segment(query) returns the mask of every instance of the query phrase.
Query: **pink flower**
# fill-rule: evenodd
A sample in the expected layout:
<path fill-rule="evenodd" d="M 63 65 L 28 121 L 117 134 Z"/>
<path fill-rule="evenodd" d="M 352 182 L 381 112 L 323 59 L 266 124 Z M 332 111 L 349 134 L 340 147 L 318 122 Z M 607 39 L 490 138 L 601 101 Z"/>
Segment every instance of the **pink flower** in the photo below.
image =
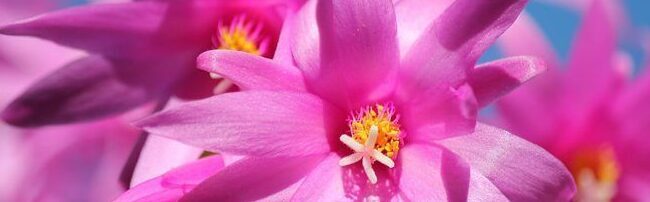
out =
<path fill-rule="evenodd" d="M 82 6 L 54 12 L 0 27 L 0 33 L 7 35 L 33 36 L 53 41 L 63 45 L 88 51 L 90 55 L 68 64 L 34 84 L 3 111 L 2 116 L 6 122 L 19 126 L 36 126 L 94 119 L 122 113 L 148 102 L 164 102 L 172 95 L 187 99 L 206 97 L 213 94 L 213 90 L 217 85 L 219 92 L 232 90 L 231 86 L 212 79 L 205 73 L 195 69 L 195 59 L 201 52 L 215 48 L 246 51 L 255 54 L 269 57 L 273 56 L 283 14 L 280 8 L 284 1 L 267 1 L 263 3 L 249 0 L 189 0 L 185 1 L 145 1 Z"/>
<path fill-rule="evenodd" d="M 429 200 L 543 201 L 570 200 L 575 189 L 570 174 L 560 162 L 540 148 L 500 129 L 475 122 L 477 107 L 485 105 L 543 70 L 540 60 L 528 57 L 513 57 L 473 67 L 475 62 L 487 47 L 517 18 L 527 1 L 457 0 L 441 14 L 427 14 L 428 18 L 415 20 L 407 17 L 431 7 L 427 2 L 402 0 L 393 5 L 392 1 L 309 1 L 296 16 L 289 16 L 285 29 L 279 42 L 279 47 L 289 47 L 291 55 L 279 55 L 274 60 L 234 51 L 216 50 L 205 52 L 198 58 L 199 68 L 226 77 L 244 91 L 224 94 L 182 105 L 141 121 L 139 125 L 153 134 L 160 135 L 211 151 L 245 156 L 197 184 L 194 177 L 207 178 L 204 173 L 189 176 L 193 188 L 180 199 L 189 201 L 310 200 L 317 198 L 324 201 L 376 199 Z M 130 190 L 131 196 L 138 195 L 138 191 L 163 193 L 170 188 L 154 180 Z M 413 40 L 402 41 L 403 36 L 418 36 Z"/>
<path fill-rule="evenodd" d="M 545 148 L 563 161 L 572 173 L 578 186 L 577 199 L 587 201 L 608 201 L 613 199 L 625 201 L 637 201 L 647 199 L 650 186 L 650 165 L 647 133 L 650 120 L 647 115 L 650 111 L 650 74 L 647 72 L 635 81 L 630 83 L 631 61 L 626 56 L 616 52 L 616 24 L 609 14 L 608 2 L 595 1 L 587 11 L 573 47 L 570 58 L 565 70 L 562 69 L 550 47 L 529 19 L 523 18 L 504 34 L 502 48 L 507 55 L 530 54 L 544 57 L 550 64 L 549 72 L 496 103 L 504 127 Z M 522 41 L 526 41 L 528 45 L 522 46 Z"/>

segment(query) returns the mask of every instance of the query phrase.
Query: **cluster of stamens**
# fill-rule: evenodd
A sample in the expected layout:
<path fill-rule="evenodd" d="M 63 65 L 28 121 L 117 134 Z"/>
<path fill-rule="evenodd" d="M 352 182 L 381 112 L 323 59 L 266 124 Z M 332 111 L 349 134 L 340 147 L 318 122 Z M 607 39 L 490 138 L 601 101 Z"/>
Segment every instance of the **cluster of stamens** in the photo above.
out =
<path fill-rule="evenodd" d="M 352 114 L 349 124 L 350 131 L 352 136 L 346 134 L 340 135 L 340 141 L 354 151 L 355 153 L 342 158 L 339 162 L 339 166 L 346 166 L 361 161 L 364 170 L 370 182 L 374 184 L 377 182 L 377 177 L 371 165 L 376 161 L 381 163 L 390 168 L 394 167 L 394 160 L 397 156 L 400 147 L 401 131 L 397 116 L 395 116 L 393 105 L 382 105 L 378 104 L 373 107 L 367 107 L 356 114 Z"/>
<path fill-rule="evenodd" d="M 212 41 L 213 44 L 216 49 L 240 51 L 255 55 L 262 55 L 266 54 L 269 44 L 269 39 L 262 37 L 261 34 L 263 27 L 261 23 L 256 23 L 252 21 L 248 21 L 245 15 L 240 15 L 231 20 L 228 26 L 224 25 L 224 21 L 220 21 L 218 25 L 218 32 L 213 36 Z M 224 79 L 214 88 L 213 92 L 216 94 L 222 93 L 229 89 L 234 83 Z M 222 79 L 220 75 L 214 73 L 210 73 L 210 77 L 214 79 Z"/>
<path fill-rule="evenodd" d="M 610 201 L 614 196 L 617 188 L 616 184 L 619 177 L 619 168 L 612 149 L 606 148 L 602 148 L 595 151 L 579 153 L 572 162 L 570 169 L 576 180 L 579 190 L 577 198 L 577 201 Z"/>

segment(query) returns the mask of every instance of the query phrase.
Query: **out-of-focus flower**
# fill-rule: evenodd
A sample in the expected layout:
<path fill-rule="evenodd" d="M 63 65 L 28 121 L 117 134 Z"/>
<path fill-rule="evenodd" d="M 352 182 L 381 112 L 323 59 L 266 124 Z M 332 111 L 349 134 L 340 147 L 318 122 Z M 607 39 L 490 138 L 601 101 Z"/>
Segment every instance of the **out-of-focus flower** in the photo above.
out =
<path fill-rule="evenodd" d="M 216 84 L 220 92 L 228 90 L 229 85 L 211 79 L 206 73 L 195 70 L 195 58 L 199 53 L 213 48 L 239 50 L 268 57 L 273 55 L 283 15 L 277 7 L 291 1 L 215 0 L 189 0 L 185 1 L 145 1 L 82 6 L 55 12 L 1 27 L 0 33 L 7 35 L 33 36 L 53 41 L 60 44 L 89 51 L 91 55 L 68 64 L 33 85 L 3 111 L 2 118 L 9 123 L 19 126 L 37 126 L 56 123 L 66 123 L 103 117 L 127 111 L 146 102 L 166 100 L 169 96 L 174 95 L 184 98 L 199 98 L 211 95 Z"/>
<path fill-rule="evenodd" d="M 579 31 L 566 69 L 562 69 L 552 50 L 530 19 L 522 18 L 502 37 L 502 48 L 507 55 L 529 54 L 544 57 L 549 63 L 549 72 L 505 97 L 497 103 L 496 107 L 504 126 L 513 132 L 545 148 L 562 160 L 571 171 L 578 186 L 577 199 L 581 201 L 608 201 L 615 198 L 624 201 L 636 201 L 649 198 L 647 190 L 650 186 L 650 151 L 647 133 L 650 120 L 647 115 L 650 111 L 650 75 L 648 71 L 635 82 L 631 82 L 631 60 L 623 54 L 616 51 L 616 26 L 612 18 L 608 17 L 608 4 L 595 0 L 584 16 L 583 23 Z"/>
<path fill-rule="evenodd" d="M 236 89 L 231 83 L 215 75 L 210 76 L 206 73 L 195 68 L 195 59 L 198 54 L 209 49 L 222 49 L 237 50 L 267 57 L 273 57 L 284 13 L 287 9 L 299 5 L 301 1 L 283 0 L 264 1 L 246 0 L 190 0 L 186 1 L 162 1 L 128 2 L 112 4 L 84 6 L 50 13 L 0 28 L 0 34 L 34 36 L 88 51 L 91 55 L 66 65 L 33 85 L 5 109 L 2 115 L 5 121 L 17 126 L 37 126 L 49 124 L 66 123 L 93 119 L 121 113 L 151 101 L 158 101 L 161 109 L 171 95 L 184 99 L 200 98 Z M 148 139 L 143 138 L 135 149 L 125 170 L 123 179 L 127 184 L 133 174 L 134 183 L 138 183 L 180 164 L 197 158 L 202 151 L 156 138 Z M 161 151 L 168 152 L 164 162 L 157 158 Z"/>
<path fill-rule="evenodd" d="M 431 18 L 414 21 L 403 17 L 414 15 L 420 9 L 404 9 L 400 4 L 425 8 L 431 6 L 427 1 L 399 1 L 395 8 L 391 1 L 309 1 L 296 16 L 289 16 L 288 41 L 280 40 L 280 44 L 289 43 L 292 55 L 280 57 L 294 60 L 272 60 L 235 51 L 213 50 L 198 56 L 199 68 L 221 75 L 239 86 L 244 91 L 218 95 L 204 100 L 191 102 L 158 114 L 139 123 L 147 131 L 212 151 L 227 154 L 246 155 L 243 159 L 228 165 L 195 186 L 194 177 L 205 178 L 211 174 L 187 176 L 191 190 L 180 199 L 192 201 L 242 201 L 262 199 L 294 200 L 301 201 L 317 198 L 327 201 L 345 199 L 476 200 L 496 201 L 501 200 L 569 200 L 575 189 L 570 174 L 562 164 L 540 148 L 497 128 L 475 122 L 477 107 L 485 105 L 540 72 L 544 68 L 536 58 L 513 57 L 474 67 L 475 62 L 487 47 L 517 18 L 527 1 L 457 0 L 440 15 L 430 14 Z M 135 187 L 126 197 L 127 202 L 152 193 L 179 192 L 165 185 L 168 179 L 164 176 Z M 405 43 L 400 36 L 409 31 L 418 37 Z M 172 173 L 183 173 L 201 166 L 202 161 Z M 424 21 L 424 27 L 411 26 Z M 412 30 L 398 30 L 406 27 L 417 27 Z M 177 185 L 185 183 L 172 177 Z"/>

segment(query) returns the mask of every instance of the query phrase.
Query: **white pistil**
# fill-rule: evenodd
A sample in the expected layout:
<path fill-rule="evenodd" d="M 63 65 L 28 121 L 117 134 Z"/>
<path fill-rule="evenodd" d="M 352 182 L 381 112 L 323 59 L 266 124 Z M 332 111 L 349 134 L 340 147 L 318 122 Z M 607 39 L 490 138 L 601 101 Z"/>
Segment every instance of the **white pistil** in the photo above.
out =
<path fill-rule="evenodd" d="M 340 159 L 339 164 L 341 166 L 346 166 L 357 162 L 361 160 L 364 171 L 372 184 L 375 184 L 377 181 L 377 177 L 372 167 L 372 163 L 376 160 L 390 168 L 394 168 L 394 164 L 393 160 L 374 148 L 376 142 L 378 137 L 378 128 L 376 125 L 372 125 L 370 130 L 368 138 L 365 143 L 365 145 L 360 144 L 351 137 L 345 134 L 340 136 L 340 141 L 356 152 Z"/>

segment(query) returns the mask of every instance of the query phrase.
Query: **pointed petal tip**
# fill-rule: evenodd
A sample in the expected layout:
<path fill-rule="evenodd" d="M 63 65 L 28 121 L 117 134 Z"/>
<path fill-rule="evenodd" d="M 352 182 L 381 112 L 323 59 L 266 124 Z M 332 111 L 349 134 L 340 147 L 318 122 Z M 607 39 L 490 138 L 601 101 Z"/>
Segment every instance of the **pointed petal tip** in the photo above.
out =
<path fill-rule="evenodd" d="M 7 123 L 14 126 L 24 127 L 33 126 L 33 125 L 34 124 L 29 121 L 33 115 L 32 110 L 27 107 L 20 105 L 15 104 L 11 104 L 11 105 L 2 111 L 0 115 L 1 119 Z"/>

